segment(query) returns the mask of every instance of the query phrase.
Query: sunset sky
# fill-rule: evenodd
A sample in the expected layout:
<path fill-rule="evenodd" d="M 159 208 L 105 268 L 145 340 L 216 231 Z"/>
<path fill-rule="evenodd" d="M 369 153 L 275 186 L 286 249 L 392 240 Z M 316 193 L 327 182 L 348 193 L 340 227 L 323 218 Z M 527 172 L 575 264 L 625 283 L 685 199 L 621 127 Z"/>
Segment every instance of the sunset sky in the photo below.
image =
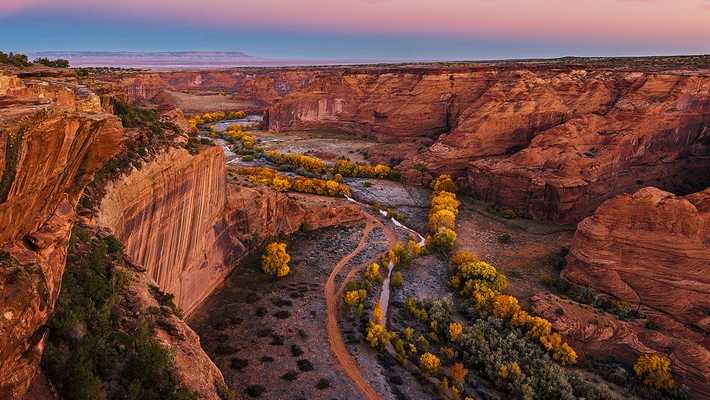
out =
<path fill-rule="evenodd" d="M 25 51 L 63 50 L 234 50 L 265 57 L 415 59 L 468 59 L 606 55 L 685 54 L 710 53 L 710 0 L 181 0 L 0 0 L 0 50 Z"/>

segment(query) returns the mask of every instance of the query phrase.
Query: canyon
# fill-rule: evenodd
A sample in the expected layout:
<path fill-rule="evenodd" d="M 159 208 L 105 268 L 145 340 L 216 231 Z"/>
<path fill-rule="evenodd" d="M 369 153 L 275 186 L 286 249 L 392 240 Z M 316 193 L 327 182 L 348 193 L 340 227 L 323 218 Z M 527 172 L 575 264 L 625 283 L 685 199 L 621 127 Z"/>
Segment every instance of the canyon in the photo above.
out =
<path fill-rule="evenodd" d="M 235 270 L 253 264 L 267 240 L 367 222 L 366 236 L 370 234 L 372 218 L 361 205 L 339 198 L 272 190 L 239 177 L 221 145 L 195 142 L 183 113 L 236 109 L 264 115 L 263 130 L 281 133 L 339 135 L 372 143 L 358 155 L 395 166 L 407 190 L 424 190 L 437 175 L 450 173 L 466 196 L 556 228 L 575 230 L 559 279 L 578 289 L 605 295 L 636 310 L 642 317 L 627 320 L 570 299 L 563 293 L 536 293 L 529 298 L 530 308 L 552 324 L 585 361 L 613 357 L 629 366 L 642 354 L 658 353 L 670 356 L 676 377 L 694 398 L 707 399 L 710 385 L 710 279 L 710 61 L 690 67 L 673 63 L 649 66 L 572 62 L 279 68 L 244 68 L 231 70 L 97 73 L 84 78 L 62 69 L 30 70 L 0 69 L 0 365 L 0 398 L 20 399 L 37 378 L 49 321 L 59 296 L 73 227 L 89 227 L 98 237 L 115 236 L 126 255 L 132 276 L 126 296 L 137 314 L 148 315 L 162 307 L 163 313 L 152 319 L 156 341 L 175 350 L 173 368 L 180 383 L 203 399 L 219 399 L 218 387 L 226 382 L 223 373 L 190 325 L 189 317 L 217 293 Z M 156 111 L 165 132 L 175 129 L 156 147 L 136 148 L 136 139 L 151 129 L 131 127 L 116 114 L 118 101 Z M 169 295 L 177 311 L 167 311 L 152 286 Z M 426 211 L 418 210 L 406 216 L 422 227 Z M 127 166 L 113 169 L 120 158 L 130 157 Z M 468 197 L 463 200 L 468 212 L 475 207 Z M 299 255 L 310 262 L 311 253 Z"/>
<path fill-rule="evenodd" d="M 620 67 L 590 68 L 584 65 L 511 65 L 498 66 L 394 68 L 356 67 L 342 68 L 156 73 L 114 79 L 127 100 L 171 101 L 169 91 L 222 93 L 266 112 L 265 128 L 276 131 L 337 131 L 372 137 L 381 142 L 394 144 L 395 151 L 382 151 L 376 159 L 397 165 L 407 183 L 428 184 L 438 173 L 455 175 L 471 194 L 533 218 L 558 223 L 576 223 L 593 212 L 605 199 L 649 186 L 686 194 L 708 186 L 710 179 L 705 173 L 710 165 L 710 112 L 710 80 L 707 69 L 691 70 L 626 70 Z"/>

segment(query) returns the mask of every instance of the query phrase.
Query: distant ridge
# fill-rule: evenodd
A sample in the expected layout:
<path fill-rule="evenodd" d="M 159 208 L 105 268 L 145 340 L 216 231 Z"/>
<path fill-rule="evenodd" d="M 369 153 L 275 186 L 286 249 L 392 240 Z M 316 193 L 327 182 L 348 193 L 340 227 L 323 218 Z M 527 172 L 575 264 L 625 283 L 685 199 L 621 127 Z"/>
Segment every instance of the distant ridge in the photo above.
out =
<path fill-rule="evenodd" d="M 127 56 L 150 57 L 158 57 L 163 56 L 167 57 L 196 56 L 215 56 L 249 58 L 254 58 L 244 52 L 236 51 L 42 51 L 29 53 L 30 55 L 38 57 L 50 57 L 70 56 L 74 57 L 89 56 Z"/>

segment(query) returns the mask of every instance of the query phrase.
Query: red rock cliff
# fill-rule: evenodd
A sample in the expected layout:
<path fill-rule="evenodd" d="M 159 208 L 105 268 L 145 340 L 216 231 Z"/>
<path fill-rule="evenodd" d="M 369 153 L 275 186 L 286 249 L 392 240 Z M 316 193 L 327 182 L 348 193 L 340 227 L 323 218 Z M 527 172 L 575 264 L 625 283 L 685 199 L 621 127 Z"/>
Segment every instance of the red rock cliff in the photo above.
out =
<path fill-rule="evenodd" d="M 25 80 L 2 76 L 0 82 L 0 171 L 2 178 L 0 185 L 0 243 L 2 256 L 0 262 L 0 365 L 0 397 L 11 399 L 21 398 L 35 375 L 43 347 L 45 332 L 43 327 L 51 313 L 58 295 L 65 264 L 67 244 L 74 219 L 74 208 L 85 186 L 102 164 L 121 149 L 122 129 L 119 119 L 112 115 L 102 113 L 97 97 L 71 79 Z"/>
<path fill-rule="evenodd" d="M 269 128 L 275 130 L 334 129 L 373 136 L 382 141 L 437 140 L 430 148 L 397 166 L 408 182 L 427 183 L 435 174 L 448 173 L 460 177 L 472 193 L 485 200 L 513 208 L 534 218 L 563 223 L 576 222 L 588 215 L 604 200 L 616 194 L 633 191 L 650 184 L 676 192 L 706 186 L 710 181 L 706 172 L 710 169 L 710 76 L 697 73 L 668 72 L 660 73 L 557 69 L 487 69 L 468 70 L 404 70 L 396 72 L 334 71 L 316 75 L 313 81 L 281 98 L 268 111 Z"/>
<path fill-rule="evenodd" d="M 210 147 L 194 156 L 183 149 L 173 148 L 147 163 L 139 170 L 135 170 L 108 185 L 100 206 L 97 222 L 112 229 L 119 240 L 124 244 L 126 253 L 137 263 L 143 266 L 162 290 L 174 294 L 178 305 L 184 309 L 189 309 L 209 293 L 215 280 L 219 280 L 223 273 L 218 273 L 221 266 L 212 264 L 209 252 L 214 238 L 210 236 L 213 227 L 224 211 L 226 195 L 226 165 L 222 150 L 218 147 Z"/>
<path fill-rule="evenodd" d="M 603 203 L 594 214 L 580 223 L 574 238 L 563 277 L 572 282 L 602 291 L 632 304 L 645 306 L 650 312 L 663 315 L 705 333 L 710 333 L 710 316 L 706 313 L 710 306 L 710 205 L 710 189 L 682 198 L 649 186 L 631 195 L 619 196 Z"/>
<path fill-rule="evenodd" d="M 592 355 L 613 354 L 630 363 L 641 353 L 658 352 L 669 354 L 675 367 L 682 378 L 700 398 L 709 398 L 707 389 L 710 384 L 710 317 L 707 312 L 710 308 L 710 189 L 682 197 L 649 186 L 631 195 L 621 195 L 603 203 L 592 216 L 583 220 L 578 226 L 562 276 L 569 281 L 621 299 L 640 312 L 657 326 L 658 330 L 649 330 L 640 324 L 622 322 L 609 317 L 606 323 L 593 327 L 583 322 L 594 317 L 594 313 L 569 311 L 564 318 L 554 317 L 566 332 Z M 539 309 L 554 310 L 548 301 L 541 301 Z"/>
<path fill-rule="evenodd" d="M 188 313 L 220 284 L 240 259 L 259 247 L 265 238 L 294 233 L 306 222 L 311 229 L 337 224 L 360 218 L 358 209 L 345 203 L 318 205 L 304 205 L 292 197 L 264 189 L 252 189 L 226 182 L 226 164 L 221 147 L 210 147 L 194 156 L 182 149 L 173 149 L 109 185 L 99 208 L 98 223 L 111 229 L 125 246 L 126 253 L 143 266 L 162 290 L 175 295 L 177 305 Z"/>

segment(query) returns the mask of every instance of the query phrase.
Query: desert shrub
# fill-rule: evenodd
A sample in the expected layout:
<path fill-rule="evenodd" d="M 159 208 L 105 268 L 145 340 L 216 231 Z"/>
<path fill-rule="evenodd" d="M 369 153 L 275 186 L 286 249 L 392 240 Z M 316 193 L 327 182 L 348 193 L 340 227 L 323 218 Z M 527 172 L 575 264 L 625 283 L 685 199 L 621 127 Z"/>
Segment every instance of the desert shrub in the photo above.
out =
<path fill-rule="evenodd" d="M 287 247 L 286 243 L 280 242 L 272 242 L 267 245 L 261 260 L 261 268 L 263 272 L 276 278 L 286 277 L 290 271 L 289 263 L 291 258 L 287 252 Z"/>
<path fill-rule="evenodd" d="M 503 233 L 498 236 L 498 239 L 501 243 L 508 244 L 512 243 L 513 240 L 511 235 L 508 233 Z"/>
<path fill-rule="evenodd" d="M 294 179 L 278 174 L 274 169 L 263 167 L 248 167 L 237 170 L 238 174 L 247 176 L 250 182 L 260 185 L 266 185 L 271 187 L 278 191 L 294 191 L 304 193 L 309 193 L 328 196 L 348 196 L 351 194 L 349 185 L 343 183 L 339 183 L 333 180 L 326 180 L 300 177 Z"/>
<path fill-rule="evenodd" d="M 270 150 L 264 154 L 269 160 L 277 164 L 284 164 L 291 165 L 302 168 L 308 171 L 318 174 L 322 173 L 326 167 L 326 163 L 322 160 L 316 157 L 306 155 L 298 153 L 282 153 L 276 150 Z"/>
<path fill-rule="evenodd" d="M 350 312 L 357 315 L 361 315 L 364 309 L 364 303 L 368 295 L 368 291 L 364 289 L 356 289 L 348 290 L 344 293 L 344 303 Z"/>
<path fill-rule="evenodd" d="M 472 319 L 464 327 L 458 340 L 450 342 L 462 367 L 475 370 L 495 384 L 498 389 L 511 394 L 511 398 L 516 397 L 540 399 L 588 398 L 592 399 L 613 398 L 608 396 L 608 387 L 596 385 L 580 377 L 576 372 L 564 369 L 556 362 L 539 342 L 522 331 L 501 319 L 476 313 L 471 315 Z M 446 300 L 430 300 L 423 303 L 413 301 L 408 307 L 420 309 L 428 314 L 431 321 L 440 321 L 436 326 L 439 331 L 439 336 L 445 334 L 453 320 L 453 304 Z"/>
<path fill-rule="evenodd" d="M 47 58 L 38 58 L 34 60 L 33 61 L 34 64 L 39 64 L 50 67 L 59 68 L 69 68 L 70 64 L 68 60 L 62 59 L 56 59 L 52 60 Z"/>
<path fill-rule="evenodd" d="M 428 236 L 428 247 L 444 251 L 448 251 L 452 250 L 456 242 L 457 236 L 456 232 L 452 229 L 444 228 L 439 231 L 433 236 Z"/>
<path fill-rule="evenodd" d="M 497 318 L 506 319 L 511 318 L 517 313 L 521 310 L 518 301 L 515 297 L 507 295 L 497 295 L 493 300 L 492 314 Z"/>
<path fill-rule="evenodd" d="M 382 349 L 395 337 L 394 333 L 389 331 L 382 325 L 377 322 L 371 320 L 368 324 L 367 334 L 366 339 L 372 348 L 377 349 Z"/>
<path fill-rule="evenodd" d="M 242 119 L 246 118 L 247 115 L 246 112 L 242 111 L 230 111 L 232 112 L 228 112 L 226 116 L 226 119 Z"/>
<path fill-rule="evenodd" d="M 220 382 L 216 384 L 215 388 L 217 393 L 221 400 L 236 400 L 237 398 L 236 392 L 228 387 L 225 383 Z"/>
<path fill-rule="evenodd" d="M 151 127 L 159 124 L 159 115 L 156 111 L 147 109 L 136 105 L 133 105 L 116 100 L 114 106 L 116 114 L 121 120 L 124 127 L 130 128 Z"/>
<path fill-rule="evenodd" d="M 638 358 L 633 367 L 636 374 L 642 381 L 646 385 L 662 390 L 669 390 L 675 388 L 676 383 L 672 376 L 670 359 L 666 356 L 654 354 L 644 354 Z"/>
<path fill-rule="evenodd" d="M 469 371 L 462 363 L 458 362 L 452 365 L 449 370 L 449 374 L 454 384 L 460 385 L 464 383 Z"/>
<path fill-rule="evenodd" d="M 508 219 L 513 219 L 517 218 L 517 214 L 516 213 L 513 209 L 508 208 L 504 208 L 506 209 L 501 210 L 500 214 L 503 218 Z"/>
<path fill-rule="evenodd" d="M 389 177 L 392 172 L 391 167 L 383 164 L 365 164 L 355 163 L 347 159 L 340 158 L 336 161 L 331 171 L 334 174 L 339 174 L 343 176 L 365 178 L 378 178 L 383 179 Z"/>
<path fill-rule="evenodd" d="M 430 215 L 429 221 L 430 227 L 433 232 L 437 232 L 441 229 L 445 228 L 454 229 L 456 221 L 456 215 L 452 212 L 448 210 L 443 209 L 438 211 Z"/>
<path fill-rule="evenodd" d="M 380 273 L 380 265 L 376 263 L 371 263 L 373 264 L 368 265 L 363 273 L 363 278 L 371 283 L 378 282 L 382 282 L 382 277 Z"/>
<path fill-rule="evenodd" d="M 403 278 L 401 272 L 397 271 L 395 271 L 392 275 L 390 282 L 390 283 L 393 288 L 397 288 L 401 287 L 403 282 Z"/>
<path fill-rule="evenodd" d="M 448 327 L 448 331 L 450 340 L 454 341 L 458 339 L 463 331 L 463 325 L 457 322 L 451 322 Z"/>
<path fill-rule="evenodd" d="M 0 51 L 0 64 L 12 65 L 20 68 L 29 66 L 30 64 L 26 55 L 12 52 L 6 53 Z"/>

